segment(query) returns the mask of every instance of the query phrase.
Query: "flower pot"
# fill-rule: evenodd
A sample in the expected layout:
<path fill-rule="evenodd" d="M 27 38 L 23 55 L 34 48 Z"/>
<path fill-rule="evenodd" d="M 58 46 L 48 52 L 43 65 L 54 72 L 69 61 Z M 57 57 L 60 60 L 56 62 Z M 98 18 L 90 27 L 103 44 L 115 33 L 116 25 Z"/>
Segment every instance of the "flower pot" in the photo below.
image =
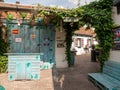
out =
<path fill-rule="evenodd" d="M 21 15 L 23 19 L 26 18 L 27 14 L 28 13 L 21 13 Z"/>

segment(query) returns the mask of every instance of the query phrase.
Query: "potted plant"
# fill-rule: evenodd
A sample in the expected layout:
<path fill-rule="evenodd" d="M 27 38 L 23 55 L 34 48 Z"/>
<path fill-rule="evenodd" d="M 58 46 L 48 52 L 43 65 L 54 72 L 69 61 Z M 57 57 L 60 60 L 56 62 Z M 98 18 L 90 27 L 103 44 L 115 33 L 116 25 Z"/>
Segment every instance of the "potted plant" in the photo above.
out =
<path fill-rule="evenodd" d="M 21 13 L 21 15 L 23 19 L 26 18 L 27 14 L 28 13 Z"/>
<path fill-rule="evenodd" d="M 13 19 L 13 15 L 12 14 L 8 14 L 6 19 L 9 21 L 11 21 Z"/>

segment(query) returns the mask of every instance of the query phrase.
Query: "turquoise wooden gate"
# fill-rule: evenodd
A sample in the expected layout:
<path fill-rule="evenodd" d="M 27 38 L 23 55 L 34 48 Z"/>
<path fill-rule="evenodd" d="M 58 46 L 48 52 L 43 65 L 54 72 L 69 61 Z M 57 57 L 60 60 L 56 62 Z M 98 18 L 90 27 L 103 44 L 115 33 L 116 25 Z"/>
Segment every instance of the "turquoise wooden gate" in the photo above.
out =
<path fill-rule="evenodd" d="M 40 31 L 40 46 L 41 60 L 42 61 L 41 64 L 40 68 L 43 69 L 48 69 L 53 67 L 55 54 L 54 55 L 55 42 L 54 27 L 52 26 L 43 26 L 41 30 Z"/>
<path fill-rule="evenodd" d="M 55 47 L 55 35 L 54 26 L 51 25 L 47 26 L 36 26 L 22 25 L 18 26 L 17 24 L 9 24 L 10 32 L 9 31 L 10 39 L 9 37 L 10 43 L 10 48 L 9 52 L 12 53 L 40 53 L 42 63 L 43 62 L 50 63 L 50 64 L 54 63 L 54 57 L 55 53 L 54 55 Z M 15 29 L 17 33 L 14 33 Z"/>
<path fill-rule="evenodd" d="M 10 44 L 9 53 L 13 53 L 12 54 L 8 54 L 9 56 L 8 68 L 9 74 L 8 76 L 9 80 L 22 79 L 39 79 L 40 77 L 38 68 L 39 66 L 39 69 L 48 69 L 53 68 L 55 59 L 54 56 L 55 58 L 54 50 L 55 52 L 55 35 L 54 26 L 50 25 L 44 26 L 31 26 L 23 24 L 19 26 L 17 24 L 13 23 L 10 23 L 6 25 L 9 27 L 9 38 Z M 28 65 L 29 63 L 29 67 L 27 67 Z M 40 64 L 39 62 L 40 60 Z M 35 64 L 36 62 L 36 66 Z M 30 57 L 31 56 L 33 57 Z"/>

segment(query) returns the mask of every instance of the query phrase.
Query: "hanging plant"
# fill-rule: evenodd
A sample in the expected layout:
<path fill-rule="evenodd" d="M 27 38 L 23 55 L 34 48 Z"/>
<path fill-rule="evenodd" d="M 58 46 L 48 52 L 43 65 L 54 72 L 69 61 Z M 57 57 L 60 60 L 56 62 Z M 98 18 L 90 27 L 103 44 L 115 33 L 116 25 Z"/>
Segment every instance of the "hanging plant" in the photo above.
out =
<path fill-rule="evenodd" d="M 23 19 L 27 17 L 27 13 L 21 13 L 21 15 Z"/>
<path fill-rule="evenodd" d="M 13 17 L 13 15 L 12 14 L 8 14 L 6 19 L 9 21 L 12 21 Z"/>

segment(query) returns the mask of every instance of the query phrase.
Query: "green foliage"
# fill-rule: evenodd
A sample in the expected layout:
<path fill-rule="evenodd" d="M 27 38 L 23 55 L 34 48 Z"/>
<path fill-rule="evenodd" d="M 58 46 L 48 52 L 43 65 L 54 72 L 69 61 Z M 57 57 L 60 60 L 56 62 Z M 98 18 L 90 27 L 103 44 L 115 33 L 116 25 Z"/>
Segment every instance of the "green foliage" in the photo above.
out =
<path fill-rule="evenodd" d="M 101 50 L 101 47 L 99 45 L 95 45 L 95 49 L 100 50 Z"/>
<path fill-rule="evenodd" d="M 101 52 L 99 58 L 101 65 L 101 70 L 104 64 L 104 61 L 108 60 L 109 56 L 109 53 L 113 43 L 113 35 L 112 28 L 114 24 L 113 23 L 112 16 L 112 12 L 111 10 L 113 1 L 111 0 L 101 0 L 97 2 L 93 2 L 88 5 L 82 7 L 83 11 L 84 10 L 82 14 L 82 18 L 81 19 L 82 23 L 86 23 L 94 27 L 95 27 L 95 33 L 97 34 L 97 38 L 98 38 L 101 50 Z"/>
<path fill-rule="evenodd" d="M 66 55 L 66 59 L 68 63 L 69 68 L 71 66 L 70 62 L 71 58 L 71 51 L 70 50 L 72 42 L 72 30 L 70 30 L 72 29 L 66 28 L 69 29 L 69 30 L 70 31 L 66 30 L 66 33 L 67 31 L 65 40 L 66 42 L 66 53 L 65 51 Z M 68 24 L 68 26 L 69 26 L 69 25 Z"/>
<path fill-rule="evenodd" d="M 71 49 L 72 40 L 73 32 L 78 29 L 78 22 L 74 23 L 73 23 L 67 22 L 69 23 L 64 23 L 63 27 L 65 28 L 66 36 L 65 40 L 66 42 L 66 53 L 65 51 L 66 55 L 66 59 L 68 63 L 69 68 L 71 65 L 70 61 L 71 59 L 71 54 L 70 47 Z M 72 24 L 74 25 L 71 25 Z"/>
<path fill-rule="evenodd" d="M 3 33 L 2 32 L 2 28 L 0 26 L 0 55 L 2 55 L 7 52 L 7 49 L 8 45 L 6 41 L 5 43 L 5 41 L 2 37 Z"/>
<path fill-rule="evenodd" d="M 5 56 L 0 56 L 0 73 L 6 72 L 8 63 L 8 58 Z"/>
<path fill-rule="evenodd" d="M 11 20 L 12 22 L 13 16 L 12 14 L 8 14 L 6 19 L 10 22 Z"/>
<path fill-rule="evenodd" d="M 81 8 L 75 9 L 60 9 L 54 8 L 50 8 L 50 10 L 43 10 L 39 10 L 41 8 L 38 8 L 38 11 L 39 9 L 38 13 L 39 12 L 38 14 L 37 17 L 41 17 L 41 15 L 44 16 L 42 15 L 49 17 L 51 15 L 55 16 L 54 17 L 54 19 L 52 19 L 55 25 L 56 22 L 58 26 L 59 21 L 64 19 L 66 17 L 76 17 L 80 18 L 81 13 L 82 9 Z"/>
<path fill-rule="evenodd" d="M 27 14 L 28 13 L 23 13 L 25 12 L 21 13 L 21 15 L 23 19 L 26 18 Z"/>
<path fill-rule="evenodd" d="M 72 30 L 70 23 L 65 23 L 64 26 L 66 33 L 66 39 L 65 37 L 66 45 L 66 53 L 65 51 L 66 55 L 66 59 L 68 63 L 69 68 L 70 66 L 71 54 L 70 50 L 72 42 L 72 33 L 73 35 Z"/>

